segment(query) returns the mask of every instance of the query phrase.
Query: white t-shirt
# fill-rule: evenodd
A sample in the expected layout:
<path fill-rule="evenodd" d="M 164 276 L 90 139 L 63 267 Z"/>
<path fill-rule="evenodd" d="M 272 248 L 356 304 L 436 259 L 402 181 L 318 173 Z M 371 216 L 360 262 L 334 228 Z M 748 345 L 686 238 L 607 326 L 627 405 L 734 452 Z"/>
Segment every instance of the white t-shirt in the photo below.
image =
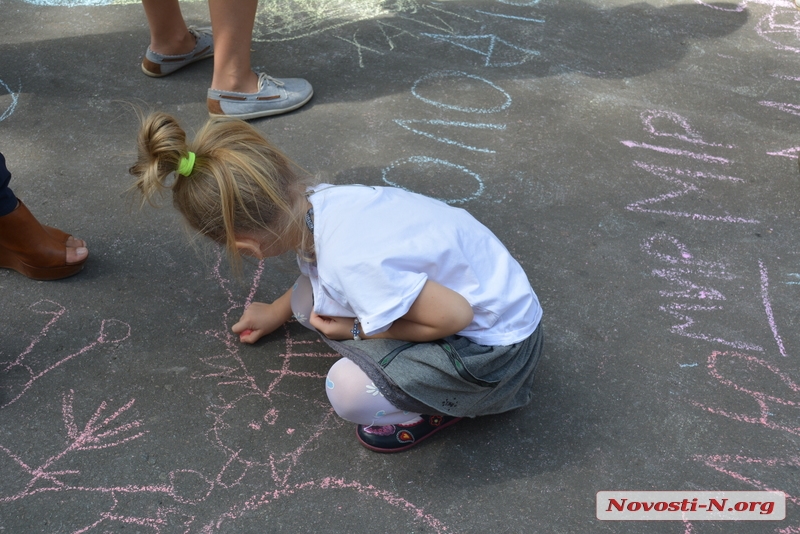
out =
<path fill-rule="evenodd" d="M 309 263 L 298 259 L 301 271 L 311 279 L 314 297 L 314 310 L 321 315 L 359 318 L 364 334 L 371 335 L 385 331 L 397 319 L 406 314 L 427 281 L 432 280 L 459 293 L 468 301 L 474 312 L 473 322 L 458 334 L 482 345 L 510 345 L 526 339 L 538 326 L 542 313 L 538 300 L 522 268 L 492 232 L 464 210 L 424 196 L 396 188 L 347 185 L 320 184 L 308 198 L 313 207 L 316 263 Z"/>

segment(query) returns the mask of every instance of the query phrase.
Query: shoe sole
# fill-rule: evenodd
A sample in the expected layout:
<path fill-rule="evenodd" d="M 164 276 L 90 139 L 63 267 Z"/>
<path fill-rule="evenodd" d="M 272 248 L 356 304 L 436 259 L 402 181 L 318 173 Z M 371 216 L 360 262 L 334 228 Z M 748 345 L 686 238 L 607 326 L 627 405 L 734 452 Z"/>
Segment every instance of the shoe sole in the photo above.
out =
<path fill-rule="evenodd" d="M 244 120 L 277 115 L 293 111 L 303 106 L 310 101 L 314 94 L 313 89 L 307 98 L 291 107 L 270 110 L 259 112 L 253 112 L 249 113 L 232 115 L 233 114 L 214 114 L 209 112 L 209 116 L 212 118 L 232 118 Z"/>
<path fill-rule="evenodd" d="M 456 423 L 464 418 L 456 418 L 444 424 L 417 440 L 408 445 L 396 448 L 382 448 L 373 446 L 363 441 L 358 433 L 358 429 L 356 427 L 356 435 L 360 444 L 366 448 L 375 452 L 384 453 L 390 453 L 401 452 L 409 449 L 420 443 L 429 437 L 435 434 L 439 431 Z"/>
<path fill-rule="evenodd" d="M 147 70 L 143 61 L 141 65 L 142 72 L 146 75 L 153 78 L 159 78 L 167 76 L 172 74 L 183 68 L 192 64 L 198 61 L 211 57 L 213 57 L 213 53 L 194 58 L 190 61 L 181 66 L 176 69 L 165 74 L 163 73 L 157 73 Z"/>
<path fill-rule="evenodd" d="M 48 281 L 66 278 L 74 275 L 80 272 L 83 268 L 85 260 L 79 263 L 73 264 L 67 264 L 63 266 L 44 268 L 32 266 L 25 263 L 10 255 L 6 258 L 4 254 L 0 254 L 0 268 L 11 269 L 31 279 L 41 281 Z"/>

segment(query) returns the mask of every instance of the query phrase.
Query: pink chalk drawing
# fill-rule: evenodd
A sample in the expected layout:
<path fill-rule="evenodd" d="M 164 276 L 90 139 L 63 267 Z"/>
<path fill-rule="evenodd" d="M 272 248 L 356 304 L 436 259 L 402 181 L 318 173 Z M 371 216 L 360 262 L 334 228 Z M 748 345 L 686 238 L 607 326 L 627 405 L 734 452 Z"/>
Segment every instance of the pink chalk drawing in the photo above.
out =
<path fill-rule="evenodd" d="M 735 146 L 708 142 L 704 141 L 699 134 L 694 130 L 686 119 L 677 113 L 661 110 L 648 110 L 641 113 L 641 118 L 647 132 L 654 136 L 668 137 L 672 137 L 682 141 L 694 144 L 714 147 L 735 148 Z M 677 128 L 678 132 L 670 132 L 657 129 L 654 124 L 655 121 L 671 123 Z M 684 133 L 677 133 L 680 131 Z"/>
<path fill-rule="evenodd" d="M 30 309 L 36 313 L 51 316 L 49 320 L 22 353 L 13 361 L 0 364 L 0 373 L 6 374 L 19 368 L 28 375 L 27 381 L 17 386 L 0 386 L 9 391 L 1 398 L 6 399 L 0 406 L 0 410 L 16 402 L 42 377 L 73 359 L 83 355 L 98 346 L 108 344 L 117 344 L 127 339 L 130 335 L 130 325 L 115 319 L 105 319 L 101 321 L 99 334 L 96 340 L 77 351 L 52 363 L 45 363 L 37 361 L 31 361 L 30 354 L 34 348 L 47 334 L 50 329 L 65 314 L 65 308 L 61 305 L 49 300 L 42 300 L 31 305 Z M 13 391 L 18 386 L 19 391 Z"/>
<path fill-rule="evenodd" d="M 708 359 L 707 367 L 709 374 L 723 385 L 752 398 L 758 407 L 758 414 L 736 413 L 716 407 L 710 407 L 695 401 L 690 401 L 693 405 L 715 414 L 734 420 L 757 425 L 770 429 L 800 436 L 800 426 L 797 422 L 799 413 L 795 411 L 800 407 L 800 386 L 773 364 L 753 356 L 736 352 L 713 352 Z M 781 393 L 758 391 L 765 387 L 753 386 L 746 387 L 731 378 L 727 378 L 723 373 L 737 374 L 739 381 L 756 382 L 760 374 L 764 375 L 761 383 L 769 384 L 775 389 L 784 389 Z M 730 369 L 720 370 L 720 364 L 727 364 Z M 781 420 L 781 415 L 789 421 Z M 765 376 L 765 371 L 772 374 Z M 786 414 L 793 411 L 793 415 Z"/>
<path fill-rule="evenodd" d="M 107 473 L 93 478 L 91 469 L 99 464 L 92 453 L 134 447 L 154 432 L 135 411 L 136 399 L 102 401 L 83 423 L 78 421 L 74 388 L 61 397 L 62 439 L 57 431 L 51 437 L 66 442 L 54 452 L 28 451 L 20 453 L 0 443 L 0 467 L 5 477 L 0 489 L 0 507 L 24 502 L 46 512 L 60 530 L 81 534 L 113 532 L 132 527 L 157 534 L 228 531 L 247 519 L 250 512 L 298 498 L 315 499 L 320 491 L 376 500 L 377 505 L 401 511 L 414 524 L 433 532 L 449 532 L 447 525 L 420 507 L 392 491 L 340 475 L 304 476 L 303 460 L 321 447 L 321 436 L 346 424 L 336 416 L 324 395 L 325 372 L 317 371 L 318 362 L 339 357 L 313 333 L 291 322 L 266 342 L 286 347 L 276 356 L 259 355 L 258 347 L 245 349 L 228 325 L 236 310 L 242 310 L 254 300 L 264 268 L 263 262 L 257 266 L 245 302 L 238 302 L 228 280 L 221 275 L 222 254 L 218 256 L 211 273 L 228 301 L 219 327 L 196 332 L 223 347 L 220 354 L 196 357 L 202 369 L 192 374 L 190 380 L 212 384 L 216 391 L 204 412 L 212 422 L 200 431 L 215 452 L 203 468 L 174 468 L 156 482 L 110 481 Z M 30 308 L 49 319 L 17 359 L 4 364 L 0 371 L 25 369 L 27 381 L 7 405 L 25 403 L 25 392 L 46 373 L 102 344 L 118 343 L 130 336 L 130 325 L 109 319 L 102 322 L 97 340 L 57 361 L 36 365 L 30 361 L 38 343 L 66 313 L 65 307 L 50 301 L 39 301 Z M 82 509 L 92 511 L 81 515 L 62 505 L 66 494 L 80 495 Z"/>
<path fill-rule="evenodd" d="M 227 458 L 225 465 L 211 484 L 223 488 L 243 487 L 248 475 L 262 479 L 266 473 L 274 488 L 256 493 L 232 506 L 215 519 L 205 522 L 200 532 L 211 533 L 255 510 L 303 492 L 331 489 L 352 491 L 360 495 L 370 497 L 410 513 L 412 518 L 437 532 L 446 532 L 447 528 L 437 519 L 398 495 L 361 482 L 337 477 L 298 481 L 292 479 L 294 468 L 301 464 L 301 458 L 317 449 L 323 432 L 341 427 L 344 423 L 334 412 L 324 397 L 314 398 L 323 391 L 325 374 L 312 371 L 297 370 L 292 366 L 309 359 L 339 359 L 339 355 L 332 351 L 314 334 L 309 331 L 313 339 L 294 339 L 291 324 L 283 327 L 285 350 L 269 362 L 260 359 L 259 373 L 253 372 L 241 350 L 242 345 L 230 330 L 228 319 L 235 310 L 242 310 L 253 301 L 264 265 L 262 261 L 256 271 L 247 300 L 244 304 L 236 302 L 227 282 L 220 273 L 221 255 L 213 268 L 213 276 L 228 298 L 229 307 L 224 311 L 221 328 L 204 332 L 209 336 L 222 342 L 226 350 L 221 354 L 200 358 L 209 370 L 193 374 L 193 380 L 213 380 L 220 391 L 217 401 L 206 410 L 213 422 L 207 433 L 208 438 Z M 281 406 L 292 405 L 291 413 Z"/>
<path fill-rule="evenodd" d="M 761 279 L 761 287 L 762 299 L 769 326 L 778 347 L 781 355 L 786 357 L 787 355 L 782 338 L 779 333 L 772 308 L 771 300 L 769 294 L 769 280 L 767 270 L 762 260 L 759 260 L 759 264 Z"/>
<path fill-rule="evenodd" d="M 779 151 L 767 152 L 768 155 L 775 156 L 791 158 L 796 160 L 800 154 L 800 147 L 793 147 L 789 148 Z"/>
<path fill-rule="evenodd" d="M 763 106 L 773 108 L 796 116 L 800 116 L 800 105 L 788 103 L 784 103 L 769 101 L 760 101 L 759 104 Z"/>
<path fill-rule="evenodd" d="M 635 212 L 664 215 L 679 219 L 686 219 L 697 221 L 742 224 L 758 224 L 759 220 L 726 214 L 701 213 L 658 207 L 685 197 L 702 194 L 705 190 L 697 183 L 710 180 L 732 183 L 744 183 L 743 179 L 734 176 L 684 168 L 679 168 L 655 165 L 635 160 L 633 165 L 659 178 L 676 185 L 678 189 L 653 197 L 633 202 L 626 206 L 626 210 Z M 687 119 L 676 113 L 660 110 L 647 110 L 640 115 L 645 131 L 652 137 L 661 137 L 672 138 L 691 145 L 724 149 L 735 149 L 734 145 L 706 141 L 692 127 Z M 671 156 L 684 158 L 705 164 L 730 166 L 733 161 L 725 157 L 689 150 L 630 140 L 621 140 L 622 144 L 630 148 L 647 150 Z M 657 121 L 661 128 L 655 127 Z"/>
<path fill-rule="evenodd" d="M 665 280 L 676 289 L 660 290 L 659 294 L 671 301 L 658 309 L 675 317 L 680 322 L 671 326 L 670 331 L 681 336 L 720 344 L 742 350 L 764 352 L 763 347 L 743 341 L 731 340 L 691 330 L 695 327 L 695 319 L 686 312 L 717 312 L 723 310 L 723 304 L 727 299 L 721 291 L 709 285 L 696 283 L 692 279 L 697 279 L 731 281 L 737 277 L 729 273 L 725 264 L 698 259 L 690 252 L 689 248 L 673 236 L 662 233 L 651 236 L 640 245 L 643 252 L 665 264 L 664 268 L 655 268 L 651 271 L 654 276 Z"/>

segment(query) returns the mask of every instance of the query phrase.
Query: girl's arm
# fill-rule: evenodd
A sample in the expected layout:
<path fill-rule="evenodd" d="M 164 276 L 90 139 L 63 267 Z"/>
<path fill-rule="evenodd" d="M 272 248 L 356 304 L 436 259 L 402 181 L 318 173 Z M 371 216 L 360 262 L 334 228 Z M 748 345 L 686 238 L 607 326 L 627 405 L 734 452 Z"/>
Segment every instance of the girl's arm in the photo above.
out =
<path fill-rule="evenodd" d="M 407 313 L 395 321 L 389 329 L 384 332 L 370 336 L 360 335 L 364 339 L 381 338 L 420 342 L 433 341 L 456 333 L 467 327 L 473 321 L 473 311 L 467 300 L 458 293 L 438 283 L 428 280 Z M 317 329 L 331 339 L 352 339 L 353 318 L 325 317 L 312 312 L 309 322 Z"/>
<path fill-rule="evenodd" d="M 232 328 L 233 332 L 240 335 L 240 341 L 251 344 L 280 327 L 292 317 L 291 300 L 292 290 L 291 288 L 271 304 L 253 302 L 244 312 L 240 320 Z"/>

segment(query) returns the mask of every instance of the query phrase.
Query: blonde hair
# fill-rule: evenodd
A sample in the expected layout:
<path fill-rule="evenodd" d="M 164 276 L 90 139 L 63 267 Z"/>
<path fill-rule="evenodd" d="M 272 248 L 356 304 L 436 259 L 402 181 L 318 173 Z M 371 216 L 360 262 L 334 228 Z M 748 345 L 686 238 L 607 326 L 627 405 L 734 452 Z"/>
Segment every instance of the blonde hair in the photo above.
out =
<path fill-rule="evenodd" d="M 173 204 L 193 229 L 225 247 L 235 267 L 241 268 L 241 257 L 236 246 L 236 236 L 271 235 L 275 242 L 291 244 L 299 254 L 307 259 L 313 257 L 313 238 L 305 223 L 305 190 L 314 183 L 313 179 L 250 125 L 240 120 L 220 118 L 210 119 L 192 141 L 187 142 L 185 133 L 173 116 L 157 111 L 144 118 L 138 137 L 138 160 L 128 171 L 137 179 L 134 186 L 143 196 L 142 202 L 152 203 L 155 194 L 171 188 Z M 187 177 L 177 172 L 181 159 L 191 151 L 196 155 L 194 167 Z M 174 181 L 168 179 L 174 173 Z"/>

